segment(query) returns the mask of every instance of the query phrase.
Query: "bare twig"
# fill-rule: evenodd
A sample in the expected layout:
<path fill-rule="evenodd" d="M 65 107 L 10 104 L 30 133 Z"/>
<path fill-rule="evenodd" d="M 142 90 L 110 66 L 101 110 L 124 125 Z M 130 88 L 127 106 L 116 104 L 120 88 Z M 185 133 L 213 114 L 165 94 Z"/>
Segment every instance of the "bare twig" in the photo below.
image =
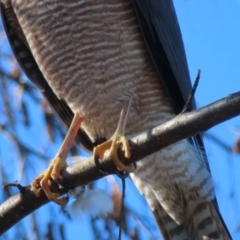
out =
<path fill-rule="evenodd" d="M 3 188 L 14 187 L 18 188 L 18 189 L 22 195 L 23 194 L 24 194 L 26 190 L 26 187 L 24 187 L 20 184 L 16 182 L 14 182 L 12 183 L 5 184 L 4 183 Z"/>
<path fill-rule="evenodd" d="M 200 78 L 201 70 L 198 70 L 197 75 L 195 79 L 194 84 L 191 91 L 186 103 L 182 111 L 182 113 L 188 112 L 192 110 L 193 103 L 194 101 L 194 97 L 196 90 L 197 89 Z"/>
<path fill-rule="evenodd" d="M 161 149 L 182 139 L 187 138 L 198 133 L 206 130 L 220 123 L 236 116 L 240 113 L 240 92 L 236 92 L 222 99 L 204 107 L 194 111 L 180 114 L 173 119 L 165 123 L 150 130 L 135 137 L 129 141 L 132 155 L 130 159 L 125 159 L 123 151 L 119 149 L 119 155 L 123 162 L 128 164 L 133 163 Z M 48 202 L 47 197 L 43 194 L 38 199 L 29 189 L 23 194 L 18 194 L 10 198 L 0 206 L 0 234 L 2 234 L 27 215 Z M 96 180 L 106 175 L 99 171 L 95 164 L 93 157 L 75 164 L 69 167 L 64 171 L 62 173 L 65 183 L 73 187 L 80 185 L 85 185 L 94 180 Z M 106 170 L 110 173 L 116 173 L 117 169 L 111 159 L 104 159 L 101 163 L 101 168 Z"/>

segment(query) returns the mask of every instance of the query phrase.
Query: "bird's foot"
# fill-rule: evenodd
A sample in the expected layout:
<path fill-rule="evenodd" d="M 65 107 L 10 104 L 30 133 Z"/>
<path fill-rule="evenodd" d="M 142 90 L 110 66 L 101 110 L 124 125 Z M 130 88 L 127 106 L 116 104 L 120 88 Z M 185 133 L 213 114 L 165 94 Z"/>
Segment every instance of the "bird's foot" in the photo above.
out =
<path fill-rule="evenodd" d="M 52 192 L 49 186 L 49 180 L 57 182 L 57 183 L 62 182 L 63 179 L 61 175 L 61 171 L 67 167 L 66 159 L 69 151 L 72 146 L 73 146 L 75 138 L 77 134 L 81 124 L 83 120 L 78 114 L 75 114 L 75 115 L 72 122 L 67 134 L 57 154 L 50 164 L 47 170 L 42 173 L 33 181 L 31 185 L 31 189 L 38 198 L 41 194 L 41 190 L 43 190 L 48 198 L 50 200 L 62 206 L 66 205 L 67 201 L 67 198 L 59 198 L 59 193 L 56 193 Z"/>
<path fill-rule="evenodd" d="M 33 181 L 31 185 L 31 189 L 35 195 L 35 196 L 39 197 L 41 194 L 41 190 L 43 190 L 48 198 L 50 200 L 62 206 L 65 206 L 67 202 L 67 198 L 65 197 L 59 198 L 59 193 L 56 193 L 52 192 L 49 186 L 49 180 L 57 182 L 62 181 L 62 177 L 60 174 L 61 171 L 67 167 L 67 165 L 65 159 L 61 159 L 60 157 L 56 157 L 56 158 L 52 160 L 47 170 L 46 170 L 42 173 Z"/>
<path fill-rule="evenodd" d="M 132 172 L 134 171 L 135 167 L 132 165 L 129 166 L 122 163 L 118 156 L 117 152 L 120 146 L 122 145 L 124 153 L 124 155 L 126 158 L 130 158 L 131 157 L 130 146 L 129 148 L 129 143 L 125 136 L 118 135 L 114 135 L 111 139 L 102 144 L 101 144 L 94 148 L 94 155 L 97 156 L 98 159 L 102 159 L 104 158 L 104 154 L 106 150 L 109 150 L 109 157 L 113 160 L 119 171 Z"/>
<path fill-rule="evenodd" d="M 120 146 L 122 145 L 124 153 L 124 156 L 129 159 L 131 157 L 131 153 L 129 143 L 127 139 L 124 135 L 126 124 L 126 120 L 128 116 L 129 111 L 131 104 L 131 99 L 126 107 L 122 109 L 120 116 L 119 122 L 116 130 L 114 134 L 111 139 L 102 144 L 101 144 L 94 148 L 94 154 L 95 158 L 99 159 L 103 159 L 105 151 L 109 149 L 109 154 L 111 159 L 113 160 L 119 171 L 132 172 L 136 169 L 135 168 L 134 165 L 126 165 L 122 163 L 118 156 L 117 152 Z"/>

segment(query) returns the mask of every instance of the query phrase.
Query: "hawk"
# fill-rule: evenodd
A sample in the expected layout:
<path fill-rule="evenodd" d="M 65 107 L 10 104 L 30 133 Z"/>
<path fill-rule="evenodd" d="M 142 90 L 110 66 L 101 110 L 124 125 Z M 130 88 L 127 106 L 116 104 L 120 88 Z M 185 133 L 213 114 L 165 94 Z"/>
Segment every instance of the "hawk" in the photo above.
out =
<path fill-rule="evenodd" d="M 69 130 L 62 146 L 47 170 L 32 183 L 32 190 L 38 195 L 43 188 L 48 198 L 64 206 L 64 200 L 60 200 L 48 187 L 48 178 L 61 179 L 60 171 L 66 167 L 65 159 L 75 136 L 87 150 L 91 150 L 104 140 L 112 140 L 106 145 L 110 148 L 116 139 L 111 137 L 115 131 L 121 110 L 131 101 L 125 132 L 125 136 L 129 138 L 171 119 L 182 110 L 191 89 L 186 59 L 180 31 L 172 0 L 16 0 L 1 0 L 2 17 L 7 35 L 14 53 L 20 65 L 26 74 L 41 91 L 58 116 Z M 139 161 L 136 170 L 130 174 L 140 193 L 144 194 L 155 217 L 164 239 L 227 239 L 231 238 L 219 212 L 215 197 L 213 184 L 207 160 L 199 150 L 204 147 L 200 135 L 193 138 L 178 142 Z M 117 167 L 131 171 L 130 166 Z M 120 123 L 126 121 L 121 116 Z M 126 146 L 126 141 L 122 141 Z"/>

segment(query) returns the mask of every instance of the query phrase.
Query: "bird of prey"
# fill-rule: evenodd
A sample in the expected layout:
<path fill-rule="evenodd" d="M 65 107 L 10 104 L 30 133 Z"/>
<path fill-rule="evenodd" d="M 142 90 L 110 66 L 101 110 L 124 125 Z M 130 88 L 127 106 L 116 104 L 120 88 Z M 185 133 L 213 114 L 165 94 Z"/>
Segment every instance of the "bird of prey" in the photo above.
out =
<path fill-rule="evenodd" d="M 26 74 L 41 91 L 66 127 L 70 128 L 62 146 L 47 170 L 33 182 L 32 187 L 35 194 L 39 194 L 42 187 L 49 199 L 61 204 L 65 204 L 48 188 L 48 178 L 61 179 L 60 171 L 66 167 L 65 159 L 75 136 L 88 151 L 104 140 L 110 140 L 114 143 L 117 138 L 112 138 L 119 121 L 119 113 L 131 102 L 124 134 L 129 138 L 171 119 L 182 111 L 191 89 L 185 54 L 176 14 L 171 0 L 23 0 L 1 0 L 2 17 L 7 35 L 14 53 L 20 65 Z M 130 174 L 139 191 L 145 196 L 155 217 L 164 239 L 227 239 L 231 238 L 219 212 L 215 197 L 213 183 L 207 161 L 199 149 L 203 147 L 200 135 L 191 139 L 180 141 L 139 161 L 136 170 Z M 131 170 L 131 166 L 117 166 L 121 169 Z M 121 117 L 120 122 L 127 119 Z M 111 141 L 106 146 L 111 147 Z"/>

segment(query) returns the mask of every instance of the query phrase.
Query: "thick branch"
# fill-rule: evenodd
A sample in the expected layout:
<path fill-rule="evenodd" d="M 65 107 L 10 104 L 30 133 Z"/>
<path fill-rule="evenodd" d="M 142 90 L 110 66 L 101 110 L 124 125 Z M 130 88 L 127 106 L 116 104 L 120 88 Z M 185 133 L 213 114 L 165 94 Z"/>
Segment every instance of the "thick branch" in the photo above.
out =
<path fill-rule="evenodd" d="M 130 140 L 130 144 L 132 156 L 131 159 L 124 159 L 123 152 L 119 149 L 119 154 L 124 163 L 132 163 L 141 159 L 152 153 L 161 149 L 182 139 L 187 138 L 201 132 L 205 131 L 214 126 L 220 123 L 236 116 L 240 113 L 240 91 L 227 97 L 197 110 L 191 112 L 180 114 L 173 119 L 142 134 Z M 2 234 L 27 215 L 48 202 L 45 196 L 41 196 L 40 198 L 36 198 L 32 192 L 27 188 L 25 193 L 20 193 L 12 197 L 0 206 L 0 235 Z M 84 161 L 77 163 L 67 168 L 62 174 L 66 183 L 72 186 L 84 185 L 94 180 L 96 180 L 104 176 L 97 168 L 92 157 Z M 100 163 L 102 168 L 107 170 L 110 173 L 115 173 L 117 170 L 110 159 L 105 159 Z"/>

